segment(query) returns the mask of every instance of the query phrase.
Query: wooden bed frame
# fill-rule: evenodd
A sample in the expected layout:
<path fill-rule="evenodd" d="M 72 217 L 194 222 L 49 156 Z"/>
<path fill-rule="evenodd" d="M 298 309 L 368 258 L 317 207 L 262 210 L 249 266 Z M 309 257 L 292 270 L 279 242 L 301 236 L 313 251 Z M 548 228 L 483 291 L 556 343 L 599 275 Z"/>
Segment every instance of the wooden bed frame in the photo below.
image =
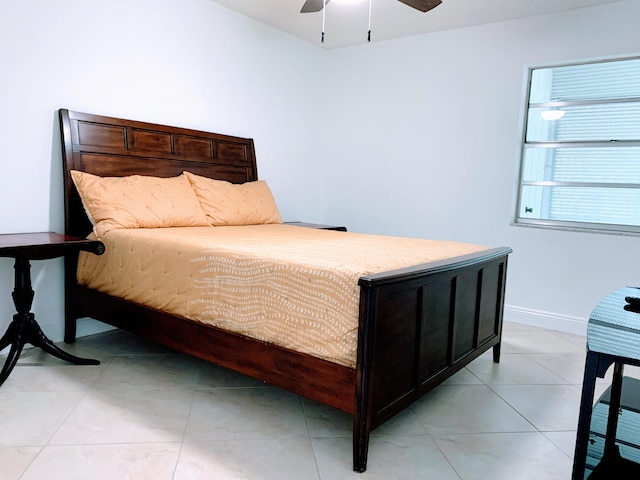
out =
<path fill-rule="evenodd" d="M 507 261 L 511 248 L 501 247 L 478 253 L 361 278 L 357 363 L 356 368 L 350 368 L 128 302 L 78 285 L 76 279 L 77 258 L 67 258 L 65 264 L 65 342 L 75 341 L 77 318 L 90 317 L 304 396 L 353 415 L 353 469 L 359 472 L 365 472 L 370 432 L 492 347 L 494 362 L 499 361 Z M 178 175 L 187 170 L 195 174 L 240 183 L 257 179 L 256 158 L 252 139 L 74 112 L 59 110 L 63 153 L 65 233 L 85 238 L 92 229 L 70 176 L 70 170 L 79 170 L 102 176 L 148 175 L 166 177 Z"/>

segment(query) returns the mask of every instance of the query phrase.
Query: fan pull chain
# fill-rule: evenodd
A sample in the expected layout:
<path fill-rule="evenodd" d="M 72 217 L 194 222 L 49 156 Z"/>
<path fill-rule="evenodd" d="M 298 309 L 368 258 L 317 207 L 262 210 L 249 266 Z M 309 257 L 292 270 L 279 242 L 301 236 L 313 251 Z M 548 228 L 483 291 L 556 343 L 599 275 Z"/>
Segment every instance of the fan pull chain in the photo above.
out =
<path fill-rule="evenodd" d="M 326 0 L 323 0 L 322 21 L 322 28 L 321 43 L 324 43 L 325 37 L 325 27 L 326 7 Z"/>
<path fill-rule="evenodd" d="M 372 0 L 369 0 L 369 13 L 368 32 L 367 41 L 370 42 L 371 40 L 371 26 L 372 6 Z"/>

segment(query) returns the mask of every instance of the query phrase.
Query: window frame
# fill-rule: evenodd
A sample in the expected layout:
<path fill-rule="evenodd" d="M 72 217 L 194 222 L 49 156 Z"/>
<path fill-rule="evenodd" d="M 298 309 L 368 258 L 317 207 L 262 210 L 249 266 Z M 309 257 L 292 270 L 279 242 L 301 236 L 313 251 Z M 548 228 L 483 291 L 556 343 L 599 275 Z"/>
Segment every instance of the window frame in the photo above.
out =
<path fill-rule="evenodd" d="M 524 73 L 524 83 L 522 91 L 522 109 L 520 125 L 521 134 L 517 162 L 517 183 L 515 187 L 515 200 L 511 225 L 519 226 L 623 235 L 629 235 L 640 236 L 640 225 L 629 225 L 610 223 L 598 223 L 549 219 L 529 218 L 521 216 L 521 205 L 524 186 L 571 186 L 627 188 L 639 188 L 637 183 L 616 183 L 594 182 L 590 183 L 578 182 L 535 180 L 524 180 L 525 170 L 525 156 L 528 147 L 559 148 L 574 147 L 578 148 L 593 147 L 597 148 L 640 147 L 640 138 L 636 140 L 619 140 L 615 139 L 586 141 L 527 141 L 527 132 L 529 120 L 529 110 L 537 108 L 554 108 L 638 102 L 640 97 L 631 97 L 615 99 L 574 100 L 558 101 L 536 102 L 531 103 L 532 77 L 536 70 L 624 61 L 629 60 L 640 60 L 640 56 L 634 56 L 611 57 L 588 60 L 563 62 L 559 63 L 525 66 Z"/>

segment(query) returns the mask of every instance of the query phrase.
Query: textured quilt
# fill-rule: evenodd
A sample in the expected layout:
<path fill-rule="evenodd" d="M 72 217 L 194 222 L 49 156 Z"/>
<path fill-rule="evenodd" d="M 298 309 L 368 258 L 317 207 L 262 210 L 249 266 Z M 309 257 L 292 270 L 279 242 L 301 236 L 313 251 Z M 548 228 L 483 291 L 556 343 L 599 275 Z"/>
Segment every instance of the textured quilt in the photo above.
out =
<path fill-rule="evenodd" d="M 358 280 L 362 276 L 459 256 L 483 250 L 488 247 L 472 244 L 332 231 L 279 224 L 264 225 L 111 230 L 100 238 L 106 245 L 106 254 L 99 256 L 81 252 L 78 270 L 78 281 L 82 285 L 137 303 L 351 367 L 355 367 L 360 290 Z"/>

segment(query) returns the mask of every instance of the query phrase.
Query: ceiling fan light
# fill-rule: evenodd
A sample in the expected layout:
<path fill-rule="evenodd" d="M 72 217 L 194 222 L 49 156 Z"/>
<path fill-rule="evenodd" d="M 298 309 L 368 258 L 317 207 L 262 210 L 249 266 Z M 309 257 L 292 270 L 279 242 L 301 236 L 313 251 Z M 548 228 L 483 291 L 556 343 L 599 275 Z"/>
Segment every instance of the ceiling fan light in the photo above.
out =
<path fill-rule="evenodd" d="M 541 116 L 544 120 L 551 121 L 558 120 L 564 116 L 565 112 L 566 111 L 560 110 L 545 110 L 540 112 Z"/>

